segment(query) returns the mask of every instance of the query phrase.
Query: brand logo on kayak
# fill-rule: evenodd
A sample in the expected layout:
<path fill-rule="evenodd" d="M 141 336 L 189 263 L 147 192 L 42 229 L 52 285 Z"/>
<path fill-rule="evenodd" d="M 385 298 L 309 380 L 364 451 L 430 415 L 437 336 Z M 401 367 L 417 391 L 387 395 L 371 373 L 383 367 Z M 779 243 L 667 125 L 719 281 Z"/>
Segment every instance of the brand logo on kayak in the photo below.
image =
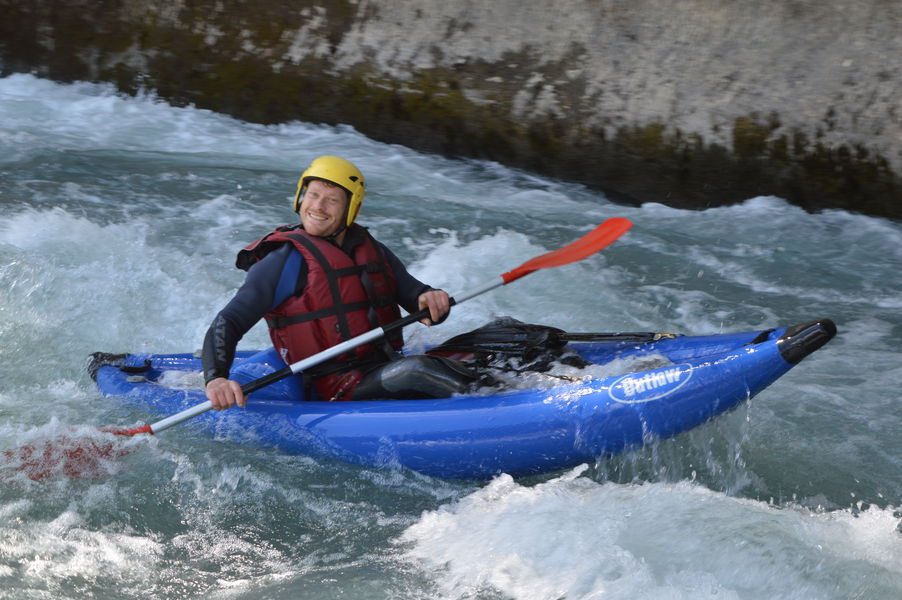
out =
<path fill-rule="evenodd" d="M 629 374 L 618 379 L 610 388 L 610 395 L 615 401 L 623 403 L 644 403 L 662 398 L 672 393 L 688 382 L 692 375 L 692 367 L 688 364 L 680 364 L 639 374 Z"/>

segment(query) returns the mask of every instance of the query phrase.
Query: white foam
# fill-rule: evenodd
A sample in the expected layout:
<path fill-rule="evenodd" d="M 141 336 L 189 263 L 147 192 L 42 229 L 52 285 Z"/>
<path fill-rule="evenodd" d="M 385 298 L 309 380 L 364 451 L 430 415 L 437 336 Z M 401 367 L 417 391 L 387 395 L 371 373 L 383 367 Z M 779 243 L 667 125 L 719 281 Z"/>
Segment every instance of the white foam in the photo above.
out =
<path fill-rule="evenodd" d="M 129 586 L 134 580 L 146 580 L 152 576 L 161 557 L 162 549 L 160 544 L 144 536 L 92 530 L 76 510 L 67 510 L 48 522 L 34 519 L 28 529 L 13 528 L 0 524 L 0 553 L 5 559 L 10 575 L 19 579 L 19 586 L 34 590 L 47 590 L 54 595 L 65 593 L 71 583 L 97 580 L 113 574 L 120 585 Z"/>
<path fill-rule="evenodd" d="M 170 388 L 179 389 L 204 389 L 205 385 L 203 373 L 199 371 L 189 371 L 176 370 L 172 371 L 164 371 L 161 375 L 158 380 L 159 385 Z"/>
<path fill-rule="evenodd" d="M 791 507 L 779 509 L 762 502 L 732 498 L 689 483 L 632 485 L 598 484 L 579 475 L 580 470 L 531 488 L 502 475 L 486 487 L 450 505 L 426 513 L 399 538 L 405 558 L 431 574 L 443 598 L 467 598 L 489 588 L 515 599 L 584 598 L 650 598 L 837 597 L 856 593 L 867 577 L 876 577 L 875 591 L 890 589 L 902 573 L 902 537 L 896 531 L 892 509 L 871 509 L 856 517 L 849 511 L 818 513 Z M 841 565 L 842 575 L 833 571 Z"/>

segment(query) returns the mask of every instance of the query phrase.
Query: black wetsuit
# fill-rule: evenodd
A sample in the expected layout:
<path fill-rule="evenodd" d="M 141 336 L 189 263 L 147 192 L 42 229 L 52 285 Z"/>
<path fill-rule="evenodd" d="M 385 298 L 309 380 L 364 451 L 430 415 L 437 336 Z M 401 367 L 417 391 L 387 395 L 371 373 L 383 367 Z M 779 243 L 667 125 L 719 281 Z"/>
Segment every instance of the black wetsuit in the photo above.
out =
<path fill-rule="evenodd" d="M 278 306 L 292 295 L 299 294 L 303 291 L 303 281 L 298 281 L 303 267 L 303 256 L 288 244 L 268 254 L 249 269 L 246 279 L 233 298 L 216 316 L 206 335 L 203 350 L 203 359 L 205 382 L 217 377 L 228 377 L 238 342 L 266 313 Z M 396 277 L 399 303 L 408 313 L 418 310 L 418 296 L 432 288 L 410 275 L 399 259 L 383 245 L 378 243 Z"/>

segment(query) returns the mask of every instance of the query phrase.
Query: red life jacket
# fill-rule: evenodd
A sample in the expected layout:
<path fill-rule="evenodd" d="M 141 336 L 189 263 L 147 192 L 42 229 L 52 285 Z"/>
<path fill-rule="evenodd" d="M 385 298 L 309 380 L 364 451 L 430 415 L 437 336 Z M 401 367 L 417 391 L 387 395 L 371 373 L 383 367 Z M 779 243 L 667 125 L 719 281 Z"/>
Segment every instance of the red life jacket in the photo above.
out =
<path fill-rule="evenodd" d="M 293 295 L 265 316 L 273 344 L 287 364 L 294 363 L 375 328 L 399 320 L 396 278 L 374 239 L 363 227 L 354 224 L 347 229 L 343 246 L 350 255 L 326 239 L 310 235 L 298 226 L 279 228 L 238 252 L 237 266 L 245 270 L 268 253 L 286 243 L 292 244 L 303 256 L 306 281 L 300 294 Z M 363 376 L 362 367 L 386 362 L 389 358 L 378 343 L 362 345 L 305 373 L 305 379 L 312 379 L 320 398 L 335 400 L 348 398 Z M 403 347 L 403 339 L 399 331 L 387 340 L 396 351 Z"/>

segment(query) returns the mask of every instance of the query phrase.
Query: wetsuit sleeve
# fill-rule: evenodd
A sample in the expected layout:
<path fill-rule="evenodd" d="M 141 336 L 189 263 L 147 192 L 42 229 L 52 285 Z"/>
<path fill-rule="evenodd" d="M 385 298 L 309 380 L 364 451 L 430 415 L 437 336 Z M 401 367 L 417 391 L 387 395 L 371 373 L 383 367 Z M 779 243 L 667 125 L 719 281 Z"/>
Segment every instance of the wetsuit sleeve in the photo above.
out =
<path fill-rule="evenodd" d="M 230 301 L 215 317 L 205 337 L 202 355 L 205 382 L 218 377 L 228 377 L 238 342 L 267 312 L 282 302 L 290 295 L 299 291 L 294 284 L 298 280 L 299 269 L 303 259 L 291 246 L 286 245 L 271 252 L 250 268 L 244 282 Z M 285 283 L 290 280 L 292 284 L 289 289 Z"/>
<path fill-rule="evenodd" d="M 410 314 L 419 310 L 418 303 L 418 298 L 421 294 L 434 288 L 420 281 L 410 274 L 404 265 L 396 255 L 380 242 L 379 244 L 389 265 L 394 273 L 396 278 L 398 294 L 398 304 Z"/>

